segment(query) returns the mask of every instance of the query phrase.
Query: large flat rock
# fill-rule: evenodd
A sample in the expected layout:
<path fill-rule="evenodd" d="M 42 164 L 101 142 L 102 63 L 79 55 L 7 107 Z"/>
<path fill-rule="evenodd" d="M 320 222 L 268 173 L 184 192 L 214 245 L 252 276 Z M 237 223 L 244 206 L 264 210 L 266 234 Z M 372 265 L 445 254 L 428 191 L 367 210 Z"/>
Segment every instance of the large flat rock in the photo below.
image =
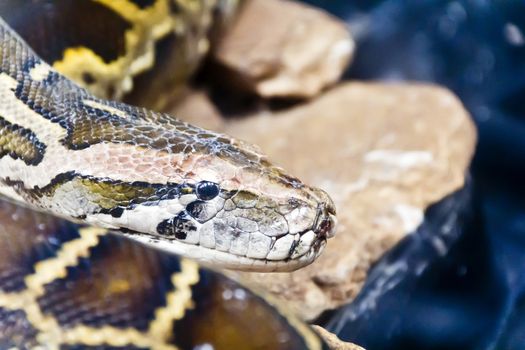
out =
<path fill-rule="evenodd" d="M 241 278 L 269 291 L 284 301 L 305 319 L 313 319 L 324 310 L 336 307 L 353 299 L 362 286 L 371 264 L 401 239 L 416 229 L 422 221 L 425 208 L 464 185 L 466 171 L 472 156 L 476 138 L 475 128 L 469 116 L 458 99 L 449 91 L 439 87 L 424 85 L 392 85 L 353 83 L 345 83 L 307 104 L 279 113 L 263 113 L 228 123 L 225 131 L 239 138 L 258 144 L 271 159 L 307 182 L 327 190 L 336 203 L 339 223 L 337 236 L 330 240 L 323 255 L 311 265 L 293 273 L 270 274 L 242 273 Z"/>

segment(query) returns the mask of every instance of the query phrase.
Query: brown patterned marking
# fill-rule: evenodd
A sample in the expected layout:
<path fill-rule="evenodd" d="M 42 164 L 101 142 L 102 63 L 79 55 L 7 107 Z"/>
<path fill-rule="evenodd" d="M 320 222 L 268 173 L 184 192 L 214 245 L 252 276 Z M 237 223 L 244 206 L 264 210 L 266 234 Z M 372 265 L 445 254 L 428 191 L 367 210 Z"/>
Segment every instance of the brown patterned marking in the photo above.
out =
<path fill-rule="evenodd" d="M 38 332 L 37 338 L 39 342 L 50 345 L 51 348 L 55 348 L 53 345 L 58 343 L 57 335 L 60 331 L 59 325 L 56 319 L 50 316 L 44 315 L 36 300 L 43 292 L 43 285 L 63 275 L 66 267 L 78 263 L 78 259 L 86 254 L 89 246 L 97 243 L 99 235 L 105 234 L 106 230 L 94 229 L 87 229 L 80 232 L 80 238 L 71 241 L 64 244 L 56 257 L 45 260 L 37 263 L 35 267 L 35 272 L 25 278 L 27 289 L 21 292 L 15 293 L 0 293 L 0 307 L 10 310 L 21 310 L 25 312 L 27 319 L 30 323 Z"/>
<path fill-rule="evenodd" d="M 75 0 L 35 1 L 1 0 L 0 5 L 0 14 L 31 46 L 36 52 L 48 62 L 54 62 L 63 58 L 64 51 L 68 48 L 81 47 L 89 47 L 106 62 L 110 62 L 125 54 L 125 32 L 132 27 L 126 20 L 102 4 L 89 0 Z"/>
<path fill-rule="evenodd" d="M 79 237 L 75 232 L 71 232 L 71 224 L 51 216 L 29 210 L 1 200 L 0 205 L 0 249 L 0 291 L 7 292 L 21 291 L 26 288 L 25 277 L 34 272 L 35 264 L 56 255 L 60 247 L 56 245 L 55 235 L 60 235 L 60 242 L 64 243 Z"/>
<path fill-rule="evenodd" d="M 49 283 L 58 278 L 63 278 L 67 275 L 67 266 L 75 266 L 81 258 L 89 256 L 89 249 L 99 243 L 99 236 L 106 234 L 107 230 L 91 228 L 80 231 L 80 238 L 63 244 L 60 250 L 54 258 L 42 261 L 34 265 L 35 272 L 24 279 L 28 288 L 36 296 L 41 296 L 44 292 L 44 286 Z"/>
<path fill-rule="evenodd" d="M 9 156 L 14 159 L 20 159 L 28 165 L 38 165 L 42 160 L 45 154 L 46 145 L 39 141 L 35 134 L 30 130 L 24 128 L 16 124 L 12 124 L 0 116 L 0 158 L 8 155 Z"/>
<path fill-rule="evenodd" d="M 179 272 L 174 265 L 172 269 L 163 267 L 161 259 L 153 253 L 147 251 L 127 240 L 119 242 L 113 239 L 104 239 L 101 243 L 90 250 L 88 260 L 84 260 L 68 270 L 68 274 L 53 281 L 45 286 L 46 293 L 38 300 L 40 306 L 46 315 L 51 315 L 59 320 L 59 324 L 65 329 L 71 329 L 83 326 L 88 327 L 98 328 L 107 326 L 124 331 L 131 328 L 142 333 L 146 331 L 149 323 L 154 317 L 156 309 L 165 305 L 165 294 L 173 287 L 170 280 L 171 273 L 175 270 Z M 63 310 L 62 304 L 63 300 L 68 300 L 68 311 Z M 141 261 L 139 265 L 129 261 Z"/>
<path fill-rule="evenodd" d="M 301 349 L 321 350 L 321 344 L 314 334 L 305 326 L 305 332 L 295 327 L 298 321 L 293 325 L 288 322 L 294 317 L 290 315 L 290 320 L 280 315 L 275 318 L 275 309 L 265 303 L 261 303 L 262 299 L 243 287 L 226 278 L 216 278 L 207 275 L 207 279 L 195 287 L 193 293 L 196 300 L 201 295 L 207 295 L 206 301 L 197 303 L 195 308 L 187 310 L 184 318 L 175 323 L 173 330 L 174 338 L 172 342 L 182 349 L 193 349 L 206 344 L 211 344 L 214 349 L 240 349 L 246 350 L 269 349 L 278 350 Z M 177 337 L 176 334 L 184 334 L 184 337 Z"/>
<path fill-rule="evenodd" d="M 64 278 L 67 272 L 67 267 L 74 267 L 78 264 L 81 257 L 89 256 L 89 247 L 95 247 L 99 242 L 98 237 L 108 232 L 100 229 L 87 228 L 80 230 L 80 238 L 65 243 L 55 257 L 37 263 L 34 273 L 26 277 L 27 290 L 16 293 L 0 293 L 0 312 L 3 308 L 8 311 L 21 311 L 25 313 L 27 322 L 35 328 L 35 336 L 37 343 L 44 344 L 51 349 L 58 349 L 61 344 L 84 344 L 90 346 L 104 345 L 117 346 L 125 346 L 129 345 L 160 350 L 177 350 L 174 346 L 166 344 L 162 339 L 154 339 L 148 334 L 133 328 L 120 329 L 107 325 L 95 328 L 82 324 L 75 325 L 66 329 L 62 328 L 58 318 L 51 314 L 46 313 L 36 300 L 43 295 L 45 285 L 60 278 Z M 137 276 L 138 280 L 131 282 L 135 285 L 140 285 L 140 279 L 146 276 Z M 184 269 L 178 273 L 183 276 L 188 273 Z M 194 281 L 191 279 L 183 278 L 184 281 Z M 177 277 L 173 277 L 175 281 L 179 281 Z M 182 290 L 189 287 L 182 286 Z M 118 260 L 124 261 L 121 256 Z M 88 292 L 93 290 L 87 287 Z"/>

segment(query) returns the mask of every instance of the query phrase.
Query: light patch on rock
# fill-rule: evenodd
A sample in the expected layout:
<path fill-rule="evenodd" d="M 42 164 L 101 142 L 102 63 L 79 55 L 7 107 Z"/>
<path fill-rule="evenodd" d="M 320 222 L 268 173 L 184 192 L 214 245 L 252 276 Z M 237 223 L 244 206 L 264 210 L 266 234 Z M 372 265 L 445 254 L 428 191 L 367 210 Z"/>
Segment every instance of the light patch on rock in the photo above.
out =
<path fill-rule="evenodd" d="M 399 167 L 405 169 L 417 166 L 421 166 L 429 164 L 433 161 L 433 157 L 432 153 L 424 151 L 411 151 L 389 150 L 372 150 L 374 151 L 367 152 L 364 157 L 365 162 L 373 163 L 375 162 L 382 163 L 386 165 Z"/>
<path fill-rule="evenodd" d="M 409 205 L 403 204 L 398 204 L 394 206 L 394 212 L 396 212 L 401 220 L 403 227 L 404 232 L 413 232 L 422 222 L 424 218 L 424 214 L 421 208 Z"/>

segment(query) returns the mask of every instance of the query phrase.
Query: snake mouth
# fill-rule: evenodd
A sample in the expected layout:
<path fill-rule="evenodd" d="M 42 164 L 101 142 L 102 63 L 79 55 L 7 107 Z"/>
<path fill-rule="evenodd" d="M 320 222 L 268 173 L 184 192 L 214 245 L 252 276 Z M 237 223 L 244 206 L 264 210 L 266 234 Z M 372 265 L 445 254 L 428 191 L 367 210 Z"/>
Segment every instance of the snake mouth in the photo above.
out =
<path fill-rule="evenodd" d="M 239 208 L 215 215 L 215 220 L 200 221 L 189 213 L 195 214 L 192 210 L 183 215 L 179 214 L 171 219 L 162 221 L 162 235 L 143 234 L 139 232 L 128 232 L 130 237 L 154 247 L 186 257 L 192 258 L 209 266 L 241 270 L 268 272 L 275 271 L 292 271 L 310 264 L 321 254 L 329 239 L 334 236 L 337 222 L 333 203 L 324 192 L 319 191 L 315 206 L 296 206 L 288 215 L 276 214 L 271 210 L 252 208 Z M 246 217 L 250 213 L 254 219 L 259 216 L 274 214 L 271 220 L 263 220 L 255 224 Z M 207 213 L 206 208 L 197 214 Z M 224 213 L 230 214 L 229 218 L 223 217 Z"/>
<path fill-rule="evenodd" d="M 126 232 L 120 231 L 119 234 L 123 233 L 129 238 L 137 241 L 151 247 L 184 257 L 193 259 L 207 267 L 214 269 L 221 268 L 257 272 L 291 272 L 308 265 L 314 261 L 322 252 L 327 242 L 326 236 L 317 236 L 310 242 L 302 237 L 311 236 L 315 233 L 311 230 L 309 230 L 292 243 L 287 257 L 283 259 L 273 260 L 268 258 L 269 254 L 264 258 L 257 258 L 233 254 L 228 252 L 206 247 L 198 244 L 190 244 L 180 241 L 163 237 L 154 237 L 134 232 Z"/>

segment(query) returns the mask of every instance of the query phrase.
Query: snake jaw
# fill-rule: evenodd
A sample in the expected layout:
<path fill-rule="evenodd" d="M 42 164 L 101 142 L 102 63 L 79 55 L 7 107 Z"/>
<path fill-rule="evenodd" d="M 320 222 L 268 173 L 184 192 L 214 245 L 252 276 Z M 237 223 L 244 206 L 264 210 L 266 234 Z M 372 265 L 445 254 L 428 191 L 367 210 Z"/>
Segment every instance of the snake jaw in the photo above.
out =
<path fill-rule="evenodd" d="M 294 191 L 296 195 L 285 200 L 244 190 L 230 191 L 222 189 L 220 195 L 210 199 L 191 194 L 157 204 L 157 210 L 147 205 L 139 205 L 132 210 L 124 213 L 116 227 L 128 226 L 119 230 L 131 238 L 166 251 L 195 259 L 202 263 L 217 267 L 262 272 L 295 270 L 311 263 L 321 254 L 329 238 L 333 237 L 336 225 L 335 210 L 331 199 L 322 191 L 305 187 Z M 160 222 L 153 231 L 142 226 L 147 220 Z M 155 212 L 163 207 L 169 211 L 155 219 Z"/>
<path fill-rule="evenodd" d="M 276 261 L 265 259 L 259 259 L 249 258 L 245 256 L 236 255 L 214 249 L 204 247 L 200 245 L 193 245 L 158 237 L 153 237 L 149 235 L 133 233 L 119 232 L 119 234 L 123 234 L 134 240 L 138 241 L 148 246 L 182 256 L 195 258 L 199 263 L 214 269 L 222 268 L 236 270 L 259 272 L 288 272 L 296 270 L 312 263 L 321 253 L 326 245 L 326 239 L 319 239 L 314 242 L 311 249 L 306 253 L 296 258 L 284 260 Z"/>

